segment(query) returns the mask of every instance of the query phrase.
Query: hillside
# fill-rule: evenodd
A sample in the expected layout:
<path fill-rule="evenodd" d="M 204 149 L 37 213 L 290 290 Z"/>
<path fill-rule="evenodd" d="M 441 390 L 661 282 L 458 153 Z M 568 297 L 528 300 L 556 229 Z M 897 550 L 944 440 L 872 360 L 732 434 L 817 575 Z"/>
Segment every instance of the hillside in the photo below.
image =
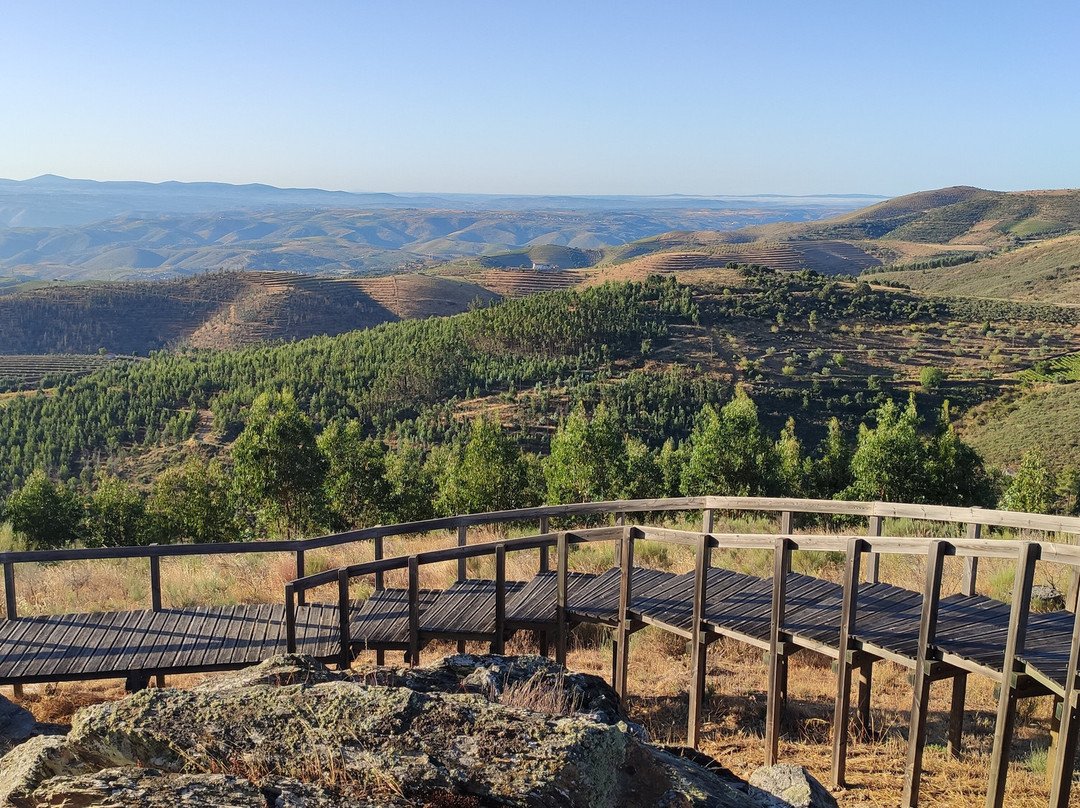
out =
<path fill-rule="evenodd" d="M 932 267 L 920 269 L 898 269 L 874 274 L 873 280 L 899 283 L 930 293 L 1060 302 L 1080 301 L 1080 234 L 1072 234 L 1024 245 L 1004 252 L 996 253 L 954 266 Z"/>
<path fill-rule="evenodd" d="M 1074 382 L 1069 384 L 1043 385 L 987 404 L 974 410 L 964 421 L 964 434 L 988 462 L 1015 471 L 1024 452 L 1036 447 L 1042 452 L 1048 465 L 1057 470 L 1070 466 L 1077 467 L 1080 460 L 1080 384 Z"/>
<path fill-rule="evenodd" d="M 474 299 L 490 300 L 495 296 L 481 287 L 459 281 L 418 275 L 350 281 L 315 278 L 291 273 L 215 272 L 167 282 L 64 284 L 0 295 L 0 354 L 92 354 L 101 349 L 118 354 L 145 354 L 185 343 L 197 347 L 229 348 L 267 341 L 299 339 L 321 334 L 337 334 L 402 318 L 452 314 L 464 311 Z"/>
<path fill-rule="evenodd" d="M 368 435 L 429 446 L 454 440 L 465 422 L 484 412 L 505 426 L 528 450 L 546 452 L 553 431 L 579 401 L 591 407 L 603 400 L 636 438 L 658 452 L 666 439 L 684 440 L 703 404 L 723 405 L 737 386 L 752 394 L 764 426 L 775 435 L 791 417 L 806 452 L 819 444 L 834 416 L 849 436 L 883 401 L 915 395 L 920 414 L 931 424 L 945 398 L 957 413 L 978 408 L 1053 371 L 1053 357 L 1080 351 L 1080 308 L 954 298 L 935 299 L 803 273 L 778 273 L 745 267 L 678 271 L 693 288 L 654 276 L 638 286 L 590 284 L 609 270 L 596 270 L 585 289 L 557 291 L 472 310 L 456 317 L 401 321 L 341 335 L 216 353 L 159 353 L 146 363 L 110 363 L 78 383 L 64 382 L 62 396 L 10 396 L 0 408 L 0 425 L 36 424 L 26 441 L 0 437 L 9 475 L 26 474 L 10 464 L 39 462 L 77 475 L 79 459 L 108 454 L 147 481 L 191 440 L 212 452 L 226 452 L 258 393 L 289 388 L 317 425 L 343 417 L 360 419 Z M 365 282 L 299 280 L 340 301 Z M 262 277 L 263 295 L 288 297 L 277 289 L 290 278 Z M 381 295 L 386 312 L 394 297 L 389 278 L 368 299 Z M 1015 431 L 1017 447 L 1033 442 L 1023 423 Z M 929 366 L 940 369 L 939 379 L 925 383 L 921 372 Z M 1067 462 L 1080 464 L 1068 441 L 1061 441 Z M 457 286 L 464 301 L 471 287 L 443 279 L 438 282 Z M 221 335 L 207 328 L 205 346 Z"/>
<path fill-rule="evenodd" d="M 590 277 L 639 277 L 645 273 L 715 269 L 730 264 L 758 264 L 786 272 L 807 268 L 826 275 L 871 275 L 876 282 L 898 284 L 936 293 L 1056 302 L 1074 298 L 1080 257 L 1080 190 L 997 192 L 964 186 L 906 195 L 831 219 L 798 223 L 786 222 L 724 230 L 674 230 L 606 248 L 599 259 L 575 265 Z M 458 261 L 435 268 L 433 272 L 467 278 L 486 287 L 489 281 L 479 267 Z M 521 264 L 528 255 L 523 251 L 483 259 L 507 265 Z"/>

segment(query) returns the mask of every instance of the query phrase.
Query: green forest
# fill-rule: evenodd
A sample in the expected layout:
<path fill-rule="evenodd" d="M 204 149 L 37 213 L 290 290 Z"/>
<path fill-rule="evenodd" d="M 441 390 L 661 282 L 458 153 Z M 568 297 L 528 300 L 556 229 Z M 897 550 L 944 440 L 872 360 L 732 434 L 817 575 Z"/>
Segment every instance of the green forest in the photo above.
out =
<path fill-rule="evenodd" d="M 811 332 L 831 319 L 914 322 L 942 316 L 937 307 L 953 305 L 822 279 L 810 272 L 784 278 L 757 267 L 742 267 L 748 286 L 738 294 L 699 295 L 670 277 L 560 291 L 489 305 L 452 317 L 390 323 L 363 331 L 241 350 L 160 352 L 139 363 L 115 363 L 86 375 L 43 379 L 37 392 L 12 396 L 0 408 L 0 479 L 4 515 L 26 546 L 113 545 L 302 535 L 444 514 L 582 500 L 709 494 L 835 497 L 1076 511 L 1077 476 L 1073 468 L 1054 473 L 1032 452 L 1012 479 L 984 466 L 977 453 L 957 436 L 947 399 L 890 394 L 882 384 L 851 402 L 847 418 L 827 414 L 813 433 L 792 417 L 771 429 L 746 385 L 672 356 L 658 362 L 677 330 L 700 328 L 701 319 L 805 324 Z M 158 453 L 162 459 L 146 480 L 132 479 L 124 460 Z M 950 315 L 967 321 L 992 316 L 980 308 Z M 191 439 L 201 429 L 215 436 L 213 450 Z M 925 373 L 924 387 L 937 389 L 942 377 Z M 767 399 L 782 398 L 762 382 Z"/>

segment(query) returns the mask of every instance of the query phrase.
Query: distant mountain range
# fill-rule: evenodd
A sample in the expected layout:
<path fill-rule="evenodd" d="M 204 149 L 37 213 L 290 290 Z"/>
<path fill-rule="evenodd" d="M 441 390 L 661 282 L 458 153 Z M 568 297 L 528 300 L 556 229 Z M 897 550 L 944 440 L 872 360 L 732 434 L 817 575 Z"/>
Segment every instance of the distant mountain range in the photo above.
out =
<path fill-rule="evenodd" d="M 610 247 L 672 230 L 726 230 L 773 222 L 806 222 L 847 213 L 881 198 L 865 196 L 595 196 L 395 195 L 207 183 L 95 182 L 47 175 L 26 181 L 0 180 L 0 270 L 9 269 L 8 285 L 26 280 L 161 279 L 218 269 L 281 270 L 330 275 L 361 275 L 413 269 L 454 258 L 487 255 L 546 244 L 585 249 Z"/>
<path fill-rule="evenodd" d="M 728 196 L 667 195 L 663 196 L 542 196 L 520 195 L 357 193 L 316 189 L 279 188 L 262 184 L 237 185 L 211 182 L 105 182 L 71 179 L 48 174 L 24 181 L 0 179 L 0 227 L 51 227 L 81 225 L 116 217 L 137 217 L 229 211 L 257 211 L 309 209 L 370 210 L 552 211 L 620 211 L 689 210 L 729 213 L 739 211 L 776 213 L 771 219 L 805 220 L 821 218 L 860 208 L 885 197 L 859 194 L 794 196 L 772 195 Z"/>

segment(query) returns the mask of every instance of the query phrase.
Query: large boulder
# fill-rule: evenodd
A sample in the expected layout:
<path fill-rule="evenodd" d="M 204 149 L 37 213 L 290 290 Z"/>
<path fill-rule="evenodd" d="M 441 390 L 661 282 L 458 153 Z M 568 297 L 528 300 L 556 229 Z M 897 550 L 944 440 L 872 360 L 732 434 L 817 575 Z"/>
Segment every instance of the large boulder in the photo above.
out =
<path fill-rule="evenodd" d="M 13 747 L 27 740 L 35 735 L 42 734 L 42 729 L 31 712 L 0 695 L 0 754 L 5 753 Z"/>
<path fill-rule="evenodd" d="M 644 743 L 618 716 L 617 700 L 600 685 L 562 672 L 547 661 L 456 657 L 423 671 L 362 670 L 353 675 L 335 673 L 305 657 L 285 656 L 241 672 L 212 679 L 192 690 L 154 689 L 78 711 L 63 746 L 39 750 L 46 762 L 0 760 L 0 803 L 18 806 L 199 805 L 318 806 L 508 806 L 564 808 L 692 808 L 756 808 L 758 803 L 702 767 Z M 563 695 L 556 701 L 569 716 L 498 703 L 497 699 L 524 687 L 526 700 L 541 702 L 541 684 L 549 678 Z"/>

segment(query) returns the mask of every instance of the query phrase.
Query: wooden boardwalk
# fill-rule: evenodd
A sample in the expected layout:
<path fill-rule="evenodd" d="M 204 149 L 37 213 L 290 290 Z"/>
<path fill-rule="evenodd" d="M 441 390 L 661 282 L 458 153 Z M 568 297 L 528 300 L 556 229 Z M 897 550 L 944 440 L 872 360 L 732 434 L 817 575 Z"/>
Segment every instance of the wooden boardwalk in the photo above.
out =
<path fill-rule="evenodd" d="M 437 640 L 486 642 L 497 653 L 517 630 L 538 632 L 543 653 L 553 640 L 558 660 L 565 661 L 568 632 L 577 624 L 592 623 L 614 630 L 612 684 L 625 695 L 631 634 L 650 625 L 687 639 L 692 649 L 688 743 L 698 744 L 705 692 L 705 651 L 711 642 L 725 637 L 769 652 L 766 762 L 776 761 L 790 656 L 809 650 L 836 660 L 837 672 L 833 743 L 833 783 L 844 783 L 852 684 L 858 684 L 854 707 L 863 722 L 869 724 L 874 664 L 887 660 L 912 670 L 913 700 L 903 805 L 916 806 L 931 684 L 944 679 L 953 681 L 948 750 L 960 755 L 967 676 L 980 675 L 998 684 L 1001 692 L 987 800 L 987 808 L 1000 808 L 1017 699 L 1052 695 L 1060 706 L 1051 807 L 1066 808 L 1080 721 L 1080 622 L 1074 609 L 1040 613 L 1031 611 L 1031 590 L 1037 562 L 1063 564 L 1080 581 L 1080 548 L 1046 542 L 980 540 L 980 523 L 1080 530 L 1080 520 L 873 503 L 873 509 L 927 519 L 977 518 L 966 539 L 932 540 L 881 536 L 882 517 L 872 513 L 866 536 L 798 535 L 791 532 L 791 512 L 784 512 L 779 535 L 713 534 L 709 509 L 701 532 L 622 526 L 548 533 L 521 538 L 468 546 L 463 526 L 458 524 L 459 547 L 385 559 L 376 534 L 376 560 L 303 576 L 303 548 L 296 547 L 298 578 L 286 585 L 286 603 L 222 607 L 161 608 L 159 594 L 149 610 L 0 619 L 0 685 L 122 677 L 132 686 L 144 686 L 150 677 L 245 667 L 280 652 L 295 651 L 347 666 L 362 651 L 399 651 L 415 663 L 423 646 Z M 679 544 L 693 551 L 695 570 L 680 575 L 634 563 L 635 541 Z M 924 558 L 926 584 L 919 592 L 877 580 L 877 557 L 884 552 Z M 1011 604 L 975 593 L 979 557 L 994 557 L 1017 565 Z M 720 548 L 769 550 L 774 572 L 766 578 L 713 566 L 711 553 Z M 837 552 L 845 558 L 843 581 L 827 580 L 791 571 L 792 554 L 803 550 Z M 598 573 L 571 570 L 571 547 L 592 542 L 614 543 L 616 566 Z M 457 560 L 458 580 L 443 590 L 420 588 L 420 569 L 426 565 Z M 527 580 L 506 579 L 507 552 L 539 552 L 539 571 Z M 740 507 L 789 507 L 831 513 L 868 504 L 738 500 Z M 959 592 L 942 593 L 942 571 L 947 557 L 961 557 L 965 568 Z M 493 579 L 468 579 L 468 558 L 493 557 L 496 571 Z M 3 562 L 8 613 L 14 615 L 14 561 Z M 364 600 L 352 599 L 350 585 L 359 578 L 374 579 L 375 590 Z M 408 574 L 408 588 L 385 588 L 384 574 L 396 570 Z M 338 602 L 305 602 L 336 583 Z M 639 510 L 653 510 L 669 501 L 647 501 Z M 556 569 L 549 569 L 548 552 L 556 551 Z M 163 548 L 162 554 L 194 553 Z M 151 555 L 151 576 L 159 575 Z"/>

